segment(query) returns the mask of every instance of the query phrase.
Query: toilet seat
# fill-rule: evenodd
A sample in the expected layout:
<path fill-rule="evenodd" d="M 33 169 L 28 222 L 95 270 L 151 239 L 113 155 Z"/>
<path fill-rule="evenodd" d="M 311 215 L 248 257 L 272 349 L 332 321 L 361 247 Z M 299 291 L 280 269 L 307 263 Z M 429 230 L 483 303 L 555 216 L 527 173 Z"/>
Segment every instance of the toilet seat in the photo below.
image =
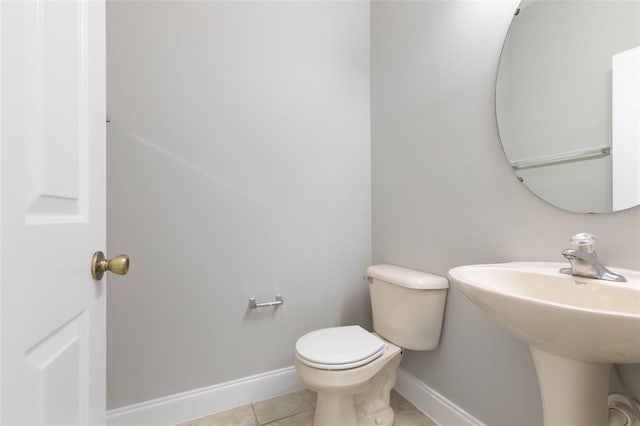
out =
<path fill-rule="evenodd" d="M 358 367 L 366 364 L 381 356 L 387 343 L 359 326 L 343 326 L 316 330 L 306 334 L 298 339 L 296 343 L 296 355 L 301 362 L 311 367 L 329 370 L 343 370 Z"/>

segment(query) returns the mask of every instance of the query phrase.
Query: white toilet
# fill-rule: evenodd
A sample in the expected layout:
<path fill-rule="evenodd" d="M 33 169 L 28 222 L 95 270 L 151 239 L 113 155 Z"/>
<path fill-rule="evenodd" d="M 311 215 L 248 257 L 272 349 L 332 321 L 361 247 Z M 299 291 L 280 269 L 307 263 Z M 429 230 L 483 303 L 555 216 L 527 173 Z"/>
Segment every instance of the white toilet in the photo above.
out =
<path fill-rule="evenodd" d="M 396 379 L 396 371 L 401 359 L 404 349 L 427 351 L 435 349 L 438 345 L 441 332 L 448 281 L 445 277 L 411 270 L 391 265 L 374 265 L 367 268 L 367 277 L 370 283 L 370 292 L 375 333 L 371 333 L 358 326 L 333 327 L 310 332 L 299 338 L 296 344 L 296 354 L 295 367 L 304 385 L 318 393 L 313 426 L 337 426 L 392 425 L 394 421 L 393 411 L 389 405 L 389 396 Z"/>

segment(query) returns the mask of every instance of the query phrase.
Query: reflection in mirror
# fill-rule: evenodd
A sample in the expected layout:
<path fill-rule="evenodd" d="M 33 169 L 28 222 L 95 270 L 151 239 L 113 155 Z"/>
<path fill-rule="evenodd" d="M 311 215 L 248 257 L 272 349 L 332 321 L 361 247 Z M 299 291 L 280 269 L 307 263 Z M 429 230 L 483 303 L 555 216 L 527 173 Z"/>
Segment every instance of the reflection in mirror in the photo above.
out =
<path fill-rule="evenodd" d="M 640 204 L 640 0 L 575 1 L 559 0 L 524 0 L 515 14 L 504 45 L 499 67 L 496 90 L 496 108 L 499 131 L 505 153 L 516 174 L 530 190 L 549 203 L 569 211 L 603 213 L 625 209 Z"/>

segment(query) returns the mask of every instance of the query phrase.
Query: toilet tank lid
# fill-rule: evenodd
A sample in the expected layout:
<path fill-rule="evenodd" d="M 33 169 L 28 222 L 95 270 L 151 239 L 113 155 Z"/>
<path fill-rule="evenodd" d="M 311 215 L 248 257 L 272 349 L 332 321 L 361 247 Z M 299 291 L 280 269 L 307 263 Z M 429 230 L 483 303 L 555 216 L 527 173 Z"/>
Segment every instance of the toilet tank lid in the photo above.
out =
<path fill-rule="evenodd" d="M 449 283 L 446 277 L 438 275 L 413 270 L 393 265 L 384 264 L 373 265 L 368 267 L 366 273 L 367 277 L 387 282 L 408 288 L 415 289 L 445 289 L 449 287 Z"/>

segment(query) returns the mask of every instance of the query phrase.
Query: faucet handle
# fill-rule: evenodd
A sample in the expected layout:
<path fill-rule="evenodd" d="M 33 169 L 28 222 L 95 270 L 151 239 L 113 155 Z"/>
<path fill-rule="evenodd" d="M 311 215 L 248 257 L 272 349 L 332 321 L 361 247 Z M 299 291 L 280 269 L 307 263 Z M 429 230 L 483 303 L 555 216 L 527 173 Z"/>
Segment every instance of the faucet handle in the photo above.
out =
<path fill-rule="evenodd" d="M 580 251 L 586 253 L 592 253 L 595 249 L 595 242 L 596 238 L 594 235 L 586 233 L 579 233 L 574 235 L 570 239 L 571 243 Z"/>

